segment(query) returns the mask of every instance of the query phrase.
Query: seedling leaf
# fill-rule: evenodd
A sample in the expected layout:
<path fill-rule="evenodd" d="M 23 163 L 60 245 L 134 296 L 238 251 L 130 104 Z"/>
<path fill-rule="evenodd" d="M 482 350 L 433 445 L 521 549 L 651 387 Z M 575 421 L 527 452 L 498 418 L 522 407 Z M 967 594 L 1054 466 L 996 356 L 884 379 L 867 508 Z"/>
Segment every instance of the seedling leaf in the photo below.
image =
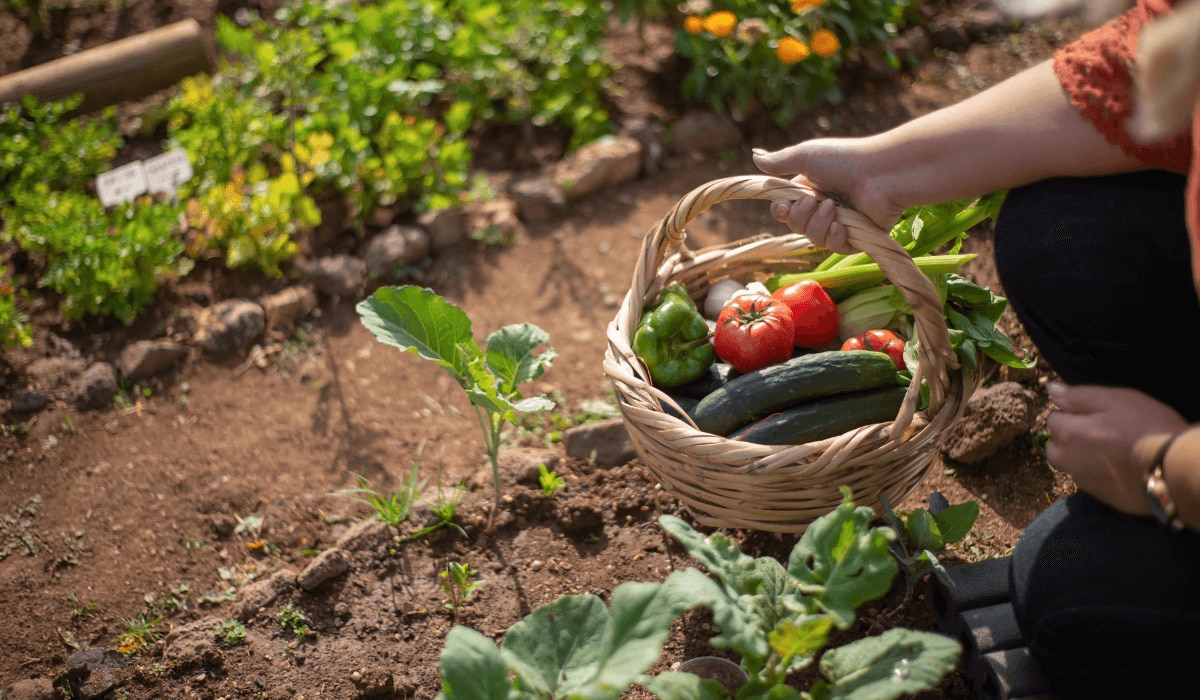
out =
<path fill-rule="evenodd" d="M 820 664 L 821 672 L 829 682 L 820 681 L 814 689 L 813 697 L 834 700 L 889 700 L 935 688 L 945 674 L 954 668 L 961 653 L 961 647 L 953 639 L 938 634 L 898 628 L 889 630 L 878 636 L 865 638 L 829 651 L 823 655 Z"/>
<path fill-rule="evenodd" d="M 895 538 L 895 532 L 886 527 L 868 528 L 875 512 L 867 506 L 855 507 L 848 488 L 842 487 L 843 501 L 834 511 L 811 523 L 789 557 L 788 572 L 799 581 L 802 592 L 815 597 L 818 606 L 833 616 L 836 626 L 846 630 L 853 622 L 855 609 L 866 602 L 880 598 L 887 593 L 898 570 L 898 564 L 888 551 L 889 542 Z"/>
<path fill-rule="evenodd" d="M 966 502 L 946 507 L 934 515 L 936 521 L 941 532 L 942 538 L 945 543 L 953 543 L 958 542 L 966 536 L 976 520 L 979 512 L 979 504 L 973 501 Z"/>
<path fill-rule="evenodd" d="M 443 689 L 438 696 L 439 700 L 489 700 L 508 697 L 510 688 L 508 677 L 508 668 L 500 651 L 492 641 L 473 629 L 462 626 L 454 626 L 449 633 L 444 650 L 439 661 Z"/>
<path fill-rule="evenodd" d="M 533 353 L 538 347 L 549 343 L 549 335 L 537 326 L 529 323 L 509 325 L 491 334 L 488 338 L 486 348 L 486 362 L 491 371 L 500 381 L 500 393 L 508 397 L 516 392 L 516 387 L 541 376 L 546 368 L 550 366 L 557 355 L 551 348 L 538 355 Z"/>

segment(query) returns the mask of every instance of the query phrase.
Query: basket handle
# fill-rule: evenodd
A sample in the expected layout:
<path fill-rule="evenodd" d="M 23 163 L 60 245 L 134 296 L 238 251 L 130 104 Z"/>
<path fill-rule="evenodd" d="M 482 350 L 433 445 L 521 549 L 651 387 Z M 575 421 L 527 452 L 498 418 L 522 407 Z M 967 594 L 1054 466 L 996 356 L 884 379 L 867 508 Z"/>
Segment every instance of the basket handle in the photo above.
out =
<path fill-rule="evenodd" d="M 838 220 L 847 228 L 847 240 L 853 248 L 866 254 L 878 265 L 888 280 L 898 288 L 913 311 L 916 331 L 921 350 L 920 367 L 914 379 L 914 386 L 924 377 L 930 390 L 929 412 L 936 412 L 943 405 L 950 382 L 949 370 L 958 368 L 958 361 L 951 344 L 940 299 L 930 280 L 918 269 L 909 253 L 886 232 L 859 211 L 838 204 Z M 655 280 L 663 263 L 671 254 L 689 255 L 685 242 L 685 227 L 705 210 L 722 201 L 753 199 L 768 200 L 785 199 L 794 200 L 803 195 L 825 197 L 807 186 L 785 179 L 762 175 L 747 175 L 718 179 L 697 187 L 681 199 L 675 206 L 642 240 L 642 253 L 634 270 L 634 289 L 655 289 Z"/>

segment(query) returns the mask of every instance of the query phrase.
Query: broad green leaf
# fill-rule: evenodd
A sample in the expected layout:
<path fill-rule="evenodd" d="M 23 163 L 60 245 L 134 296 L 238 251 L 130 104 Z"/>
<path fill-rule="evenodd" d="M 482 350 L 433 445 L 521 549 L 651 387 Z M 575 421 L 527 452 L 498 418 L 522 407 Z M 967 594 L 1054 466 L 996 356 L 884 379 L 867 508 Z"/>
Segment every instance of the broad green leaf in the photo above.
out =
<path fill-rule="evenodd" d="M 891 629 L 878 636 L 861 639 L 823 654 L 820 664 L 821 672 L 829 682 L 826 697 L 836 700 L 889 700 L 935 688 L 944 676 L 956 666 L 962 649 L 956 641 L 943 635 L 906 629 Z"/>
<path fill-rule="evenodd" d="M 461 626 L 454 626 L 447 636 L 446 644 L 439 659 L 439 666 L 442 682 L 442 691 L 438 696 L 450 700 L 493 700 L 507 697 L 510 689 L 508 674 L 509 670 L 500 651 L 492 641 L 473 629 Z"/>
<path fill-rule="evenodd" d="M 460 308 L 445 300 L 430 289 L 407 285 L 399 287 L 382 287 L 356 307 L 363 324 L 382 342 L 434 362 L 450 373 L 466 389 L 476 382 L 485 387 L 492 386 L 482 361 L 482 353 L 473 338 L 470 318 Z"/>
<path fill-rule="evenodd" d="M 827 645 L 829 633 L 833 625 L 833 620 L 826 614 L 798 618 L 794 621 L 784 621 L 770 632 L 769 640 L 772 650 L 783 659 L 797 659 L 803 662 L 788 670 L 792 671 L 807 665 Z"/>
<path fill-rule="evenodd" d="M 595 700 L 617 699 L 657 660 L 674 619 L 685 610 L 711 598 L 715 584 L 695 569 L 672 573 L 663 583 L 628 582 L 613 589 L 611 616 L 599 598 L 590 595 L 566 596 L 538 608 L 511 628 L 505 637 L 501 651 L 510 666 L 515 669 L 523 684 L 537 693 L 557 697 L 587 698 Z"/>
<path fill-rule="evenodd" d="M 925 550 L 938 551 L 942 549 L 945 544 L 936 520 L 925 509 L 917 509 L 908 515 L 906 525 L 907 537 L 915 550 Z"/>
<path fill-rule="evenodd" d="M 814 597 L 818 606 L 831 614 L 839 628 L 846 629 L 853 623 L 855 610 L 863 603 L 877 599 L 888 592 L 899 566 L 889 551 L 888 544 L 896 535 L 890 528 L 869 528 L 875 513 L 868 507 L 855 508 L 848 488 L 842 487 L 844 501 L 832 512 L 814 521 L 807 529 L 790 556 L 788 572 L 799 581 L 802 592 Z"/>
<path fill-rule="evenodd" d="M 963 539 L 976 521 L 979 511 L 978 503 L 971 501 L 946 507 L 937 513 L 934 517 L 941 532 L 942 539 L 946 543 L 955 543 Z"/>
<path fill-rule="evenodd" d="M 504 659 L 515 670 L 522 684 L 540 695 L 565 697 L 592 679 L 601 660 L 603 637 L 608 621 L 608 614 L 601 599 L 591 594 L 564 596 L 534 609 L 530 614 L 510 628 L 504 638 L 501 649 Z"/>
<path fill-rule="evenodd" d="M 690 673 L 678 672 L 665 672 L 654 676 L 642 678 L 637 682 L 659 697 L 674 700 L 723 700 L 730 697 L 724 686 L 716 681 L 707 679 L 703 679 Z"/>
<path fill-rule="evenodd" d="M 742 553 L 735 543 L 719 532 L 706 537 L 696 531 L 680 518 L 669 515 L 664 515 L 659 518 L 660 525 L 683 545 L 690 555 L 698 560 L 711 572 L 721 578 L 724 583 L 740 594 L 751 594 L 756 592 L 761 584 L 761 575 L 753 558 Z"/>
<path fill-rule="evenodd" d="M 499 391 L 507 396 L 520 398 L 517 387 L 542 375 L 557 355 L 549 345 L 549 335 L 536 325 L 524 323 L 510 325 L 492 333 L 487 340 L 485 357 L 489 368 L 500 382 Z M 534 354 L 535 349 L 545 344 L 545 350 L 540 354 Z"/>

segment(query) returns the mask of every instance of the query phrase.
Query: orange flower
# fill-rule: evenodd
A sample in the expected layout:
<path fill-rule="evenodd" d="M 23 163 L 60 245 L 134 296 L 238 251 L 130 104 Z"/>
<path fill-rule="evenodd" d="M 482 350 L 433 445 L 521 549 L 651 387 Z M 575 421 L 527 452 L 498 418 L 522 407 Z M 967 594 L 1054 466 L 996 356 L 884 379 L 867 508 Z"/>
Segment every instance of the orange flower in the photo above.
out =
<path fill-rule="evenodd" d="M 724 11 L 719 11 L 710 15 L 703 20 L 703 28 L 713 35 L 721 38 L 728 37 L 733 31 L 737 24 L 737 18 L 732 12 Z"/>
<path fill-rule="evenodd" d="M 684 20 L 684 28 L 689 34 L 698 35 L 704 31 L 704 20 L 699 17 L 693 15 L 689 15 Z"/>
<path fill-rule="evenodd" d="M 803 60 L 810 55 L 810 50 L 807 44 L 793 37 L 786 36 L 779 40 L 776 50 L 777 55 L 780 61 L 785 64 L 793 64 Z"/>
<path fill-rule="evenodd" d="M 829 57 L 837 53 L 840 48 L 840 43 L 836 35 L 828 30 L 823 29 L 815 31 L 811 38 L 811 42 L 812 50 L 818 55 L 822 57 Z"/>
<path fill-rule="evenodd" d="M 820 7 L 824 2 L 824 0 L 791 0 L 791 4 L 793 12 L 798 14 L 808 9 Z"/>

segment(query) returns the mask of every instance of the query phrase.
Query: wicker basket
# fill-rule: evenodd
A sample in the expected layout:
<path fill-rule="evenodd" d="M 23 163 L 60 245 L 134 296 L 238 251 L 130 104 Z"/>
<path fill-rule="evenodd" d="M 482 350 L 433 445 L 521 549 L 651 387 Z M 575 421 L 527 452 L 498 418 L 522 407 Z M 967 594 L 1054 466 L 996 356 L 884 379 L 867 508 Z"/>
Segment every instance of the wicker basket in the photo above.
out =
<path fill-rule="evenodd" d="M 881 494 L 894 504 L 915 488 L 932 462 L 936 448 L 946 429 L 962 412 L 975 380 L 960 368 L 950 342 L 941 304 L 931 282 L 918 269 L 907 252 L 862 214 L 842 207 L 838 219 L 847 227 L 849 244 L 869 255 L 912 306 L 920 351 L 920 366 L 895 420 L 862 427 L 833 438 L 801 445 L 769 446 L 732 440 L 698 430 L 693 422 L 664 413 L 664 403 L 680 409 L 669 396 L 652 386 L 647 370 L 630 347 L 644 306 L 653 302 L 667 283 L 682 282 L 694 298 L 702 298 L 712 284 L 729 276 L 745 281 L 797 270 L 800 260 L 820 253 L 802 234 L 762 235 L 691 252 L 685 244 L 685 226 L 713 204 L 728 200 L 794 198 L 814 191 L 795 182 L 767 176 L 738 176 L 713 181 L 691 191 L 645 236 L 630 288 L 608 330 L 604 370 L 614 386 L 621 413 L 640 458 L 665 488 L 682 502 L 701 525 L 799 534 L 815 519 L 835 509 L 841 502 L 840 486 L 849 486 L 856 503 L 877 508 Z M 930 386 L 928 409 L 916 411 L 921 378 Z"/>

